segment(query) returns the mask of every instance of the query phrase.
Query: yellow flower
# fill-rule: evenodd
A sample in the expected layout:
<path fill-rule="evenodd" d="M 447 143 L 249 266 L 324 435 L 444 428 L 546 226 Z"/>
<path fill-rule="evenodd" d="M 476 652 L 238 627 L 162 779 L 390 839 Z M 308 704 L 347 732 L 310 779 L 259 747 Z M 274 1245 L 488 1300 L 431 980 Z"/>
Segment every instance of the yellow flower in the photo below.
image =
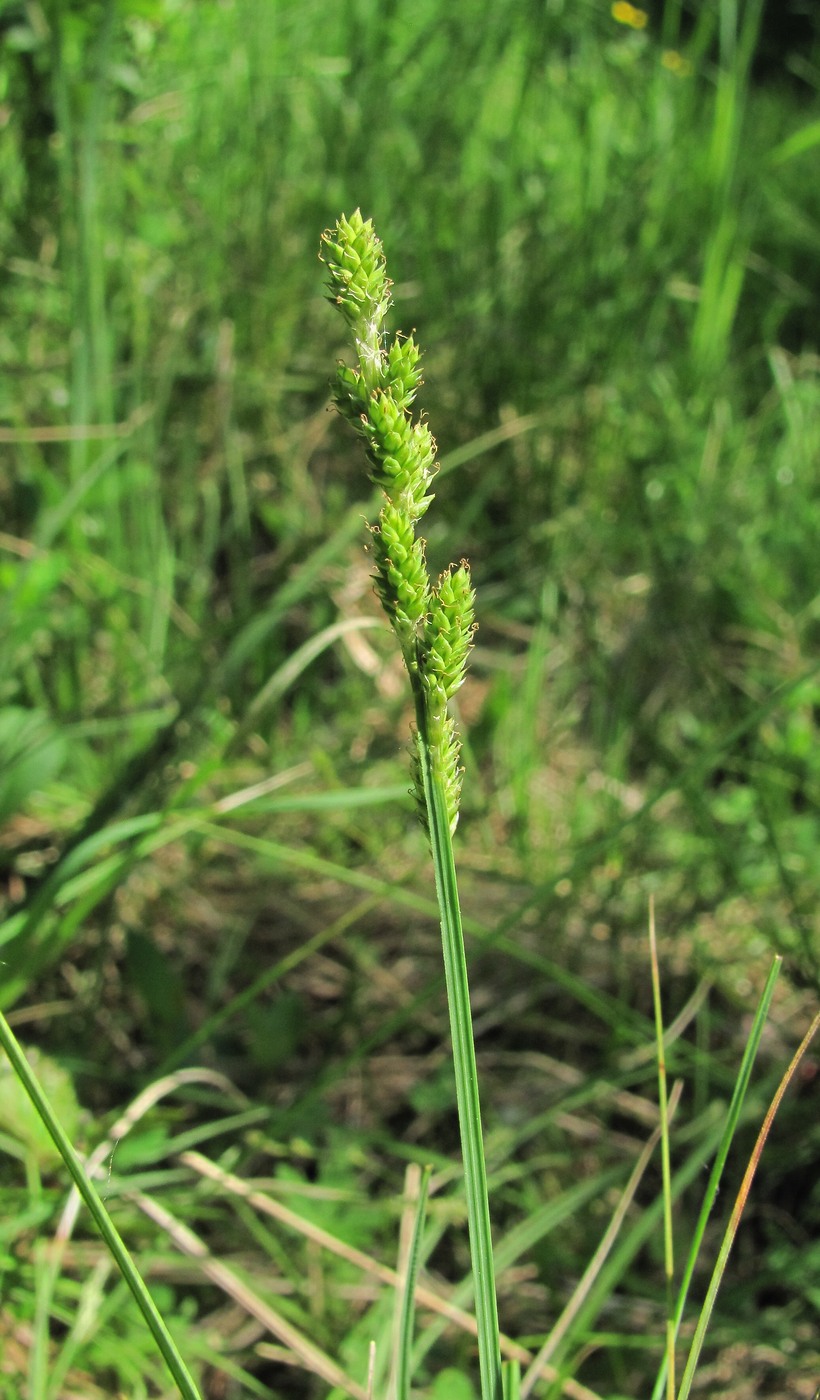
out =
<path fill-rule="evenodd" d="M 625 0 L 617 0 L 611 7 L 612 18 L 617 22 L 638 30 L 644 29 L 649 21 L 647 12 L 629 3 Z"/>
<path fill-rule="evenodd" d="M 673 50 L 667 50 L 662 53 L 661 63 L 667 70 L 678 76 L 683 77 L 691 75 L 692 71 L 692 65 L 690 61 L 678 52 Z"/>

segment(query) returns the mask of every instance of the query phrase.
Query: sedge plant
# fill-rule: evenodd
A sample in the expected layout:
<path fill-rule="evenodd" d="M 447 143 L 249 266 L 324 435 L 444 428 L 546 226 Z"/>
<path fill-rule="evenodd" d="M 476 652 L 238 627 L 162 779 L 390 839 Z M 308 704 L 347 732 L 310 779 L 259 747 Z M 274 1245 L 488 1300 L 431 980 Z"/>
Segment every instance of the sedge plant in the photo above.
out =
<path fill-rule="evenodd" d="M 466 961 L 453 848 L 461 791 L 460 740 L 447 705 L 463 682 L 474 631 L 474 593 L 466 560 L 431 581 L 418 524 L 432 502 L 431 485 L 437 470 L 435 442 L 425 421 L 411 412 L 421 379 L 420 352 L 412 336 L 387 336 L 383 325 L 392 302 L 383 249 L 371 223 L 357 210 L 323 234 L 320 255 L 328 271 L 328 298 L 343 313 L 356 351 L 356 366 L 338 364 L 333 395 L 337 408 L 364 442 L 371 479 L 384 495 L 381 510 L 371 529 L 375 589 L 400 644 L 415 704 L 412 764 L 417 809 L 430 842 L 440 917 L 463 1160 L 475 1302 L 482 1400 L 518 1400 L 533 1382 L 540 1366 L 534 1365 L 524 1385 L 513 1363 L 501 1364 L 488 1196 Z M 654 981 L 661 1095 L 668 1300 L 667 1349 L 654 1395 L 675 1395 L 674 1350 L 691 1273 L 735 1128 L 778 970 L 776 962 L 758 1008 L 720 1152 L 678 1299 L 673 1296 L 671 1234 L 671 1185 L 662 1027 L 657 976 Z M 408 1358 L 413 1273 L 409 1271 L 401 1323 L 403 1346 L 397 1389 L 398 1400 L 409 1395 Z M 685 1392 L 694 1362 L 690 1361 L 681 1395 Z M 416 1250 L 423 1203 L 416 1220 Z"/>
<path fill-rule="evenodd" d="M 416 708 L 411 762 L 418 810 L 429 839 L 440 915 L 464 1171 L 474 1288 L 482 1400 L 520 1400 L 530 1393 L 549 1354 L 545 1344 L 523 1380 L 515 1361 L 502 1369 L 488 1198 L 467 971 L 453 850 L 461 792 L 460 740 L 448 705 L 463 682 L 474 631 L 474 594 L 465 560 L 431 581 L 418 525 L 432 501 L 431 486 L 437 470 L 435 442 L 426 423 L 411 412 L 421 379 L 419 350 L 412 337 L 388 337 L 383 326 L 392 301 L 382 244 L 358 211 L 322 236 L 322 257 L 328 269 L 329 298 L 341 311 L 352 335 L 357 364 L 338 366 L 334 392 L 336 405 L 364 442 L 372 479 L 384 497 L 378 519 L 370 526 L 376 590 L 399 641 Z M 670 1212 L 673 1193 L 667 1137 L 664 1144 L 668 1291 L 667 1348 L 652 1398 L 688 1396 L 714 1297 L 766 1132 L 799 1057 L 794 1061 L 774 1101 L 735 1208 L 680 1387 L 676 1390 L 674 1355 L 689 1284 L 741 1107 L 777 973 L 773 968 L 758 1010 L 679 1291 L 673 1295 Z M 199 1400 L 198 1389 L 89 1177 L 30 1069 L 5 1019 L 0 1013 L 0 1044 L 67 1166 L 78 1191 L 133 1294 L 181 1396 Z M 409 1400 L 413 1300 L 421 1249 L 426 1178 L 417 1205 L 400 1312 L 392 1397 Z M 555 1326 L 549 1345 L 554 1354 L 582 1313 L 616 1231 L 609 1231 L 570 1307 Z M 94 852 L 101 837 L 93 831 L 70 852 L 69 873 Z M 659 1066 L 664 1064 L 664 1037 L 656 976 L 656 1021 Z M 153 816 L 133 819 L 148 843 L 156 839 Z M 198 812 L 185 814 L 180 832 L 192 825 L 205 832 L 209 824 Z M 666 1133 L 665 1080 L 661 1074 L 662 1133 Z M 798 1053 L 803 1054 L 819 1017 Z M 221 1286 L 232 1276 L 222 1267 Z"/>
<path fill-rule="evenodd" d="M 333 396 L 338 409 L 364 442 L 371 480 L 384 492 L 378 520 L 370 527 L 375 589 L 399 642 L 415 705 L 412 765 L 416 806 L 430 842 L 440 917 L 474 1284 L 482 1400 L 502 1400 L 502 1374 L 488 1196 L 467 970 L 453 847 L 461 793 L 460 739 L 447 705 L 463 682 L 474 631 L 474 593 L 467 561 L 446 569 L 434 583 L 430 576 L 418 525 L 433 499 L 430 488 L 437 470 L 436 445 L 426 421 L 411 412 L 421 379 L 420 352 L 412 336 L 388 339 L 384 325 L 392 300 L 383 247 L 370 222 L 357 210 L 323 234 L 320 254 L 328 273 L 328 298 L 344 316 L 355 347 L 356 365 L 338 365 Z"/>

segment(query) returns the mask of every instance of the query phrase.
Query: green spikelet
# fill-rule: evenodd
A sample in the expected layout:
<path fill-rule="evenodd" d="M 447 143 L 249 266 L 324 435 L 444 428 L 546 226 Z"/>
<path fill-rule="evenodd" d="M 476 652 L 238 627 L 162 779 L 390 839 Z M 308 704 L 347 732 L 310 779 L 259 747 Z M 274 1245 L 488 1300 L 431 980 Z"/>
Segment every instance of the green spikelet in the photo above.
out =
<path fill-rule="evenodd" d="M 429 576 L 425 556 L 423 539 L 415 535 L 412 522 L 403 508 L 388 499 L 380 514 L 378 524 L 372 528 L 374 561 L 376 565 L 375 588 L 385 610 L 399 636 L 405 661 L 411 673 L 417 669 L 416 645 L 419 627 L 425 617 L 430 598 Z"/>
<path fill-rule="evenodd" d="M 448 700 L 461 687 L 465 677 L 467 659 L 476 627 L 474 616 L 475 593 L 472 588 L 469 567 L 465 560 L 458 568 L 445 570 L 431 594 L 430 607 L 425 623 L 423 639 L 425 672 L 435 677 Z"/>
<path fill-rule="evenodd" d="M 334 231 L 328 230 L 322 237 L 321 256 L 328 270 L 328 297 L 338 307 L 357 336 L 372 322 L 378 331 L 391 302 L 390 283 L 386 275 L 386 264 L 381 242 L 376 235 L 371 221 L 364 221 L 358 209 L 349 220 L 342 215 Z"/>

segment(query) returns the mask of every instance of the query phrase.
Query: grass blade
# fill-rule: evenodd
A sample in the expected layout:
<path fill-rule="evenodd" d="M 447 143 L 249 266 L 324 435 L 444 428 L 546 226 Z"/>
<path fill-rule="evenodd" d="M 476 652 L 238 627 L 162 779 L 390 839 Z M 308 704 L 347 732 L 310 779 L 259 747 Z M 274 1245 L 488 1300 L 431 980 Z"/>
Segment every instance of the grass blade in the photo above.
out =
<path fill-rule="evenodd" d="M 669 1400 L 674 1400 L 675 1374 L 675 1330 L 673 1292 L 674 1282 L 674 1260 L 669 1123 L 669 1108 L 667 1100 L 667 1082 L 663 1019 L 653 897 L 650 895 L 649 916 L 649 933 L 652 989 L 656 1034 L 662 1165 L 665 1281 L 667 1302 L 667 1389 Z"/>
<path fill-rule="evenodd" d="M 412 1235 L 404 1272 L 404 1283 L 399 1320 L 399 1327 L 396 1353 L 395 1400 L 410 1400 L 410 1363 L 415 1307 L 415 1290 L 419 1266 L 428 1191 L 432 1168 L 428 1165 L 421 1170 L 418 1183 Z M 419 1176 L 418 1169 L 414 1168 L 414 1175 Z"/>
<path fill-rule="evenodd" d="M 766 1114 L 736 1199 L 700 1315 L 678 1394 L 678 1400 L 687 1400 L 690 1390 L 716 1297 L 758 1164 L 776 1113 L 801 1060 L 820 1025 L 820 1013 L 818 1011 L 782 1079 Z"/>
<path fill-rule="evenodd" d="M 688 1254 L 674 1312 L 674 1337 L 677 1338 L 690 1284 L 710 1214 L 717 1196 L 723 1171 L 738 1122 L 775 986 L 783 959 L 776 957 L 769 972 L 756 1012 L 726 1117 L 726 1124 L 719 1144 Z M 660 1400 L 667 1375 L 668 1357 L 664 1357 L 651 1400 Z"/>
<path fill-rule="evenodd" d="M 0 1041 L 19 1079 L 56 1146 L 109 1251 L 116 1262 L 132 1294 L 184 1400 L 202 1400 L 200 1393 L 182 1358 L 170 1333 L 111 1219 L 43 1091 L 9 1025 L 0 1012 Z"/>

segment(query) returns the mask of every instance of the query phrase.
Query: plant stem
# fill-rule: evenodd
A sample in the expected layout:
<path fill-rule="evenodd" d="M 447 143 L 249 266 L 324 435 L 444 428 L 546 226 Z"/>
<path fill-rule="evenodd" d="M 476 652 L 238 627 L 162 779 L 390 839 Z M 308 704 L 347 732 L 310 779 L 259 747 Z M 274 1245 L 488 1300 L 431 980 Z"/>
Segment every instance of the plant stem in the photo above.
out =
<path fill-rule="evenodd" d="M 440 917 L 460 1131 L 464 1168 L 471 1258 L 474 1284 L 482 1400 L 501 1400 L 501 1359 L 487 1182 L 481 1123 L 476 1063 L 466 959 L 452 841 L 443 785 L 432 772 L 425 736 L 424 717 L 417 702 L 419 765 L 423 783 Z"/>
<path fill-rule="evenodd" d="M 416 713 L 414 784 L 419 811 L 429 835 L 440 915 L 474 1282 L 482 1400 L 502 1400 L 502 1376 L 488 1196 L 467 970 L 452 841 L 458 817 L 461 787 L 460 742 L 447 704 L 463 682 L 474 630 L 474 596 L 467 561 L 444 571 L 433 585 L 427 567 L 424 541 L 415 530 L 433 498 L 429 488 L 437 471 L 434 439 L 422 417 L 414 421 L 410 412 L 421 378 L 418 348 L 411 337 L 384 343 L 383 320 L 392 302 L 383 249 L 370 221 L 357 210 L 323 235 L 320 255 L 328 270 L 328 298 L 342 313 L 353 334 L 359 365 L 337 369 L 334 399 L 339 410 L 365 441 L 371 478 L 385 494 L 377 524 L 371 528 L 375 588 L 399 641 L 412 688 Z"/>

